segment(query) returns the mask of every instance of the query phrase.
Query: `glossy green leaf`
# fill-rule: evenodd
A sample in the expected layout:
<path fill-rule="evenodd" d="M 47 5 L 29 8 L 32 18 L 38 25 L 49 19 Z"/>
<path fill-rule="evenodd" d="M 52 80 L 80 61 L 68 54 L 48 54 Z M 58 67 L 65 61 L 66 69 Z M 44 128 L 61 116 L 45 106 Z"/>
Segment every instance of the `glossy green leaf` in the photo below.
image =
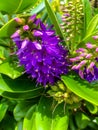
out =
<path fill-rule="evenodd" d="M 13 113 L 14 115 L 15 120 L 19 121 L 23 118 L 24 118 L 27 112 L 32 105 L 33 104 L 32 100 L 31 102 L 29 101 L 23 101 L 19 103 L 18 103 L 14 109 Z"/>
<path fill-rule="evenodd" d="M 15 120 L 18 121 L 22 120 L 25 116 L 28 118 L 29 118 L 28 115 L 29 117 L 29 113 L 31 117 L 31 112 L 30 114 L 31 110 L 31 108 L 33 105 L 34 107 L 37 102 L 38 102 L 38 98 L 33 99 L 35 100 L 22 101 L 17 104 L 14 109 L 13 112 Z"/>
<path fill-rule="evenodd" d="M 96 32 L 96 28 L 98 25 L 98 14 L 96 15 L 95 15 L 89 23 L 87 27 L 86 34 L 86 35 L 82 41 L 86 41 L 88 38 L 92 36 L 98 32 L 98 29 Z"/>
<path fill-rule="evenodd" d="M 62 76 L 62 80 L 67 87 L 73 92 L 77 95 L 86 100 L 96 105 L 98 105 L 98 86 L 95 87 L 91 85 L 91 84 L 86 81 L 84 81 L 84 80 L 79 78 L 79 76 L 75 75 L 68 75 L 66 76 Z"/>
<path fill-rule="evenodd" d="M 98 107 L 88 102 L 86 102 L 86 106 L 90 113 L 95 114 L 98 112 Z"/>
<path fill-rule="evenodd" d="M 16 28 L 15 28 L 17 24 L 14 20 L 15 19 L 12 19 L 5 24 L 5 25 L 0 28 L 0 38 L 5 37 L 9 37 L 15 32 Z"/>
<path fill-rule="evenodd" d="M 85 5 L 83 7 L 84 11 L 83 9 L 84 13 L 84 19 L 85 29 L 85 31 L 89 23 L 92 18 L 92 8 L 90 3 L 89 0 L 81 0 L 83 1 L 83 5 Z"/>
<path fill-rule="evenodd" d="M 19 99 L 23 100 L 24 99 L 28 99 L 37 97 L 42 94 L 42 93 L 44 89 L 45 88 L 40 87 L 42 86 L 37 86 L 36 88 L 36 84 L 35 82 L 31 80 L 26 77 L 22 76 L 18 78 L 13 80 L 13 79 L 8 78 L 7 76 L 3 75 L 4 76 L 0 76 L 0 95 L 4 97 L 18 100 Z"/>
<path fill-rule="evenodd" d="M 45 7 L 44 0 L 39 4 L 38 5 L 38 6 L 33 9 L 32 10 L 30 13 L 32 15 L 40 13 Z"/>
<path fill-rule="evenodd" d="M 42 97 L 42 99 L 41 99 L 37 109 L 36 111 L 33 119 L 32 130 L 40 130 L 38 129 L 45 130 L 67 130 L 68 128 L 68 121 L 69 121 L 67 108 L 66 108 L 64 113 L 64 105 L 63 103 L 58 105 L 57 106 L 53 105 L 53 99 L 51 98 Z"/>
<path fill-rule="evenodd" d="M 29 130 L 33 130 L 32 127 L 33 122 L 33 118 L 35 118 L 35 115 L 36 105 L 33 105 L 28 111 L 24 119 L 23 124 L 23 129 L 25 130 L 25 129 Z M 34 128 L 34 130 L 35 130 L 35 129 Z"/>
<path fill-rule="evenodd" d="M 23 120 L 22 120 L 18 122 L 17 123 L 17 124 L 14 130 L 23 130 Z"/>
<path fill-rule="evenodd" d="M 75 116 L 76 123 L 79 129 L 83 129 L 87 127 L 88 123 L 90 122 L 90 118 L 85 115 L 85 114 L 78 112 L 77 112 Z"/>
<path fill-rule="evenodd" d="M 0 11 L 3 11 L 10 14 L 19 13 L 23 12 L 24 11 L 33 6 L 34 6 L 34 4 L 39 0 L 0 0 Z"/>
<path fill-rule="evenodd" d="M 49 3 L 48 0 L 45 0 L 45 3 L 48 14 L 55 28 L 57 33 L 61 38 L 65 39 L 62 31 L 60 27 L 60 23 L 59 25 L 58 20 L 55 14 L 52 9 L 52 8 Z"/>
<path fill-rule="evenodd" d="M 87 27 L 87 35 L 91 34 L 96 28 L 98 24 L 98 14 L 94 16 L 90 22 Z"/>
<path fill-rule="evenodd" d="M 0 64 L 0 73 L 4 74 L 8 76 L 13 79 L 14 79 L 22 75 L 23 69 L 23 68 L 18 67 L 20 68 L 15 67 L 8 62 L 3 62 L 5 63 Z"/>
<path fill-rule="evenodd" d="M 8 104 L 4 103 L 0 103 L 0 122 L 1 122 L 5 115 L 8 108 Z"/>
<path fill-rule="evenodd" d="M 5 117 L 0 123 L 0 130 L 14 130 L 16 123 L 16 122 L 13 117 L 11 113 L 7 113 Z"/>

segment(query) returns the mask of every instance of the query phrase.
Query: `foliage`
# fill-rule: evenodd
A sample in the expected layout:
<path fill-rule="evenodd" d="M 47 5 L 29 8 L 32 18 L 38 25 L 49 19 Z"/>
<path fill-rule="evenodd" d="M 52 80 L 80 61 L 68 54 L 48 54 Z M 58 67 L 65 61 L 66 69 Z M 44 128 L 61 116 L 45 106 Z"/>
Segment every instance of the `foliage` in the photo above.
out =
<path fill-rule="evenodd" d="M 98 41 L 98 3 L 94 3 L 87 0 L 38 0 L 0 0 L 0 130 L 89 130 L 98 130 L 98 79 L 94 80 L 91 82 L 86 81 L 82 74 L 79 75 L 78 71 L 72 70 L 72 64 L 69 59 L 77 56 L 76 52 L 79 48 L 83 49 L 88 42 L 92 45 L 96 47 L 96 55 L 97 57 Z M 52 29 L 53 37 L 54 35 L 53 30 L 55 30 L 57 36 L 60 40 L 60 44 L 62 44 L 68 51 L 68 69 L 69 73 L 66 75 L 61 75 L 61 79 L 52 85 L 48 84 L 44 87 L 40 84 L 37 83 L 36 79 L 32 79 L 26 72 L 24 66 L 19 65 L 19 60 L 16 53 L 17 48 L 11 37 L 17 29 L 23 30 L 24 22 L 22 25 L 15 21 L 15 17 L 16 18 L 27 20 L 31 16 L 35 14 L 39 18 L 47 25 L 52 26 L 53 24 L 53 28 L 44 31 L 48 32 Z M 87 64 L 87 68 L 89 65 L 94 58 L 89 59 L 89 64 Z M 92 67 L 90 71 L 94 75 L 93 71 Z M 93 36 L 97 36 L 97 38 L 94 39 L 93 40 Z M 93 49 L 92 50 L 92 55 L 95 54 Z M 75 61 L 78 62 L 73 66 L 75 67 L 79 61 Z M 34 35 L 34 32 L 31 32 L 32 36 Z M 36 29 L 33 24 L 32 28 Z M 83 67 L 81 72 L 84 72 Z M 31 33 L 25 35 L 26 37 Z M 38 36 L 36 40 L 39 40 Z M 98 65 L 96 63 L 96 68 Z"/>

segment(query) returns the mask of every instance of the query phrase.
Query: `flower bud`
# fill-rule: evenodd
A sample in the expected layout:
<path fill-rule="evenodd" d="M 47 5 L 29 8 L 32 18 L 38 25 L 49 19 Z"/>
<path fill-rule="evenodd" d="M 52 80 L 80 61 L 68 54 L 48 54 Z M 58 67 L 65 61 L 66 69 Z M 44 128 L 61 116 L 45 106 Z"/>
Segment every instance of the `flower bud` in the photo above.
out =
<path fill-rule="evenodd" d="M 78 56 L 74 58 L 70 58 L 71 63 L 72 62 L 75 62 L 80 60 L 84 58 L 82 57 Z"/>
<path fill-rule="evenodd" d="M 96 52 L 98 52 L 98 46 L 96 49 Z"/>
<path fill-rule="evenodd" d="M 78 48 L 80 49 L 76 50 L 77 53 L 84 52 L 82 53 L 86 52 L 86 49 L 82 48 Z"/>
<path fill-rule="evenodd" d="M 80 62 L 76 67 L 76 69 L 79 69 L 84 66 L 87 62 L 88 61 L 84 60 Z"/>
<path fill-rule="evenodd" d="M 92 54 L 87 54 L 86 58 L 89 59 L 92 57 Z"/>
<path fill-rule="evenodd" d="M 24 25 L 23 28 L 24 31 L 28 31 L 29 30 L 29 26 L 28 25 Z"/>
<path fill-rule="evenodd" d="M 83 72 L 80 68 L 79 70 L 79 75 L 83 80 L 84 76 Z"/>
<path fill-rule="evenodd" d="M 77 65 L 75 65 L 70 69 L 75 70 L 77 69 Z"/>
<path fill-rule="evenodd" d="M 91 37 L 95 40 L 97 40 L 98 39 L 98 35 Z"/>
<path fill-rule="evenodd" d="M 13 19 L 20 25 L 24 25 L 25 24 L 25 20 L 22 18 L 17 18 L 17 17 Z"/>
<path fill-rule="evenodd" d="M 36 17 L 36 15 L 31 15 L 33 16 L 29 17 L 28 23 L 33 23 L 35 21 Z"/>
<path fill-rule="evenodd" d="M 92 49 L 96 47 L 96 46 L 90 43 L 87 43 L 86 46 L 88 49 Z"/>
<path fill-rule="evenodd" d="M 20 36 L 20 32 L 22 31 L 18 30 L 11 36 L 12 39 Z"/>

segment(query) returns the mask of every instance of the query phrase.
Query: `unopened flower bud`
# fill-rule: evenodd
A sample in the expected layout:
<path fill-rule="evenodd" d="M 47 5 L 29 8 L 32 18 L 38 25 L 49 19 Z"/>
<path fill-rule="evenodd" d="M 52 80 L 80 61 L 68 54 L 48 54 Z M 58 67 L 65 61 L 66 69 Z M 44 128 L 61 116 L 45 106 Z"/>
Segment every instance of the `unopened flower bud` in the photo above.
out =
<path fill-rule="evenodd" d="M 30 18 L 29 16 L 28 23 L 33 23 L 35 21 L 36 17 L 36 15 L 32 15 Z"/>
<path fill-rule="evenodd" d="M 96 52 L 98 52 L 98 46 L 96 49 Z"/>
<path fill-rule="evenodd" d="M 17 17 L 13 19 L 20 25 L 24 25 L 25 24 L 25 20 L 22 18 L 17 18 Z"/>
<path fill-rule="evenodd" d="M 95 40 L 97 40 L 98 39 L 98 35 L 94 36 L 91 37 Z"/>
<path fill-rule="evenodd" d="M 68 13 L 64 14 L 64 16 L 69 17 L 70 15 L 71 14 Z"/>
<path fill-rule="evenodd" d="M 90 43 L 87 43 L 86 46 L 88 49 L 92 49 L 96 47 L 96 46 Z"/>
<path fill-rule="evenodd" d="M 20 36 L 20 32 L 22 31 L 18 30 L 11 36 L 12 39 Z"/>
<path fill-rule="evenodd" d="M 95 64 L 94 62 L 91 62 L 89 66 L 88 65 L 86 72 L 87 70 L 87 73 L 91 72 L 92 75 L 94 75 L 94 71 L 93 66 L 94 68 Z"/>
<path fill-rule="evenodd" d="M 93 68 L 95 64 L 94 62 L 91 62 L 89 66 L 89 68 Z"/>
<path fill-rule="evenodd" d="M 80 68 L 79 70 L 79 75 L 83 80 L 84 76 L 83 72 Z"/>
<path fill-rule="evenodd" d="M 88 53 L 81 53 L 80 56 L 85 57 L 87 54 Z"/>
<path fill-rule="evenodd" d="M 84 57 L 80 57 L 78 56 L 74 58 L 70 58 L 71 63 L 72 62 L 75 62 L 80 60 Z"/>
<path fill-rule="evenodd" d="M 24 25 L 23 28 L 24 31 L 28 31 L 29 30 L 29 26 L 28 25 Z"/>
<path fill-rule="evenodd" d="M 76 67 L 76 69 L 79 69 L 87 63 L 87 61 L 85 60 L 81 61 Z"/>
<path fill-rule="evenodd" d="M 70 69 L 75 70 L 76 70 L 77 66 L 78 65 L 75 65 Z"/>
<path fill-rule="evenodd" d="M 80 49 L 76 50 L 77 53 L 84 52 L 86 52 L 86 49 L 82 48 L 78 48 Z"/>
<path fill-rule="evenodd" d="M 92 57 L 92 54 L 87 54 L 86 58 L 89 59 Z"/>

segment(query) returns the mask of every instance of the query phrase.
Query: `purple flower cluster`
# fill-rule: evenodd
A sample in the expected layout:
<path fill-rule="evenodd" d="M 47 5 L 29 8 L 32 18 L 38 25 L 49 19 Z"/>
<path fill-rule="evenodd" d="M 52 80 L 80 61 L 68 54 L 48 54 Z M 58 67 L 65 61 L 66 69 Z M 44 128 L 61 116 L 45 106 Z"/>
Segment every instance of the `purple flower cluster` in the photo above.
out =
<path fill-rule="evenodd" d="M 72 70 L 75 70 L 79 74 L 81 78 L 87 80 L 89 82 L 91 82 L 98 79 L 98 66 L 97 68 L 98 62 L 98 48 L 97 46 L 90 43 L 87 43 L 86 46 L 86 48 L 80 48 L 77 50 L 76 51 L 76 52 L 78 56 L 71 58 L 70 59 L 71 62 L 73 63 Z M 93 51 L 93 55 L 92 53 Z"/>
<path fill-rule="evenodd" d="M 55 35 L 55 31 L 50 28 L 42 23 L 40 19 L 37 19 L 35 15 L 33 15 L 27 20 L 28 22 L 15 32 L 11 37 L 16 44 L 17 45 L 17 49 L 16 53 L 19 59 L 20 65 L 23 65 L 26 71 L 26 73 L 31 75 L 31 77 L 36 79 L 37 83 L 43 84 L 44 86 L 47 84 L 53 84 L 59 79 L 62 74 L 66 74 L 68 71 L 67 52 L 67 51 L 63 46 L 59 44 L 60 42 L 60 41 L 59 37 Z"/>

